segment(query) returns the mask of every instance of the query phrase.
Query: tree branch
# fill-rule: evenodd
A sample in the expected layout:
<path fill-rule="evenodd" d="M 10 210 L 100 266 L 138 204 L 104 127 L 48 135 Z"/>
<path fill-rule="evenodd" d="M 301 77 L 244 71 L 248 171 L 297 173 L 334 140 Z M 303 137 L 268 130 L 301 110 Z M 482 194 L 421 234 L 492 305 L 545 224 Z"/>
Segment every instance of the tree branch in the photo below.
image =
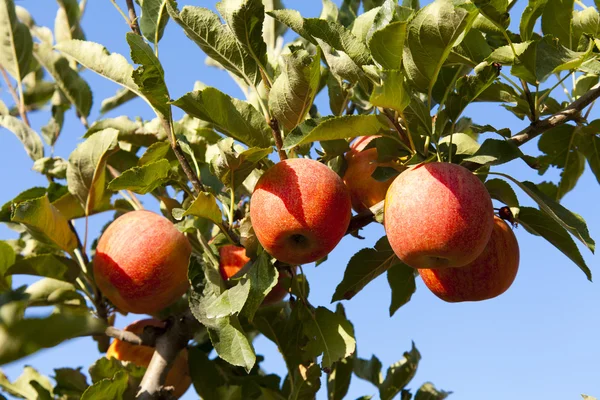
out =
<path fill-rule="evenodd" d="M 135 33 L 139 35 L 141 35 L 141 31 L 138 22 L 136 12 L 134 7 L 133 0 L 126 0 L 129 16 L 129 23 L 131 30 Z"/>
<path fill-rule="evenodd" d="M 275 142 L 279 156 L 280 160 L 285 160 L 288 158 L 286 153 L 283 149 L 283 144 L 282 135 L 279 126 L 278 121 L 274 118 L 270 118 L 269 125 L 271 129 Z"/>
<path fill-rule="evenodd" d="M 157 327 L 149 326 L 145 327 L 142 334 L 138 335 L 132 332 L 123 330 L 110 326 L 105 329 L 104 334 L 108 337 L 114 338 L 119 340 L 125 342 L 136 345 L 142 345 L 151 347 L 155 346 L 157 337 L 161 334 L 165 332 L 165 330 Z"/>
<path fill-rule="evenodd" d="M 23 100 L 19 98 L 17 93 L 11 83 L 8 75 L 5 69 L 0 65 L 0 71 L 12 97 L 18 110 L 22 120 L 29 127 L 31 127 L 24 104 Z"/>

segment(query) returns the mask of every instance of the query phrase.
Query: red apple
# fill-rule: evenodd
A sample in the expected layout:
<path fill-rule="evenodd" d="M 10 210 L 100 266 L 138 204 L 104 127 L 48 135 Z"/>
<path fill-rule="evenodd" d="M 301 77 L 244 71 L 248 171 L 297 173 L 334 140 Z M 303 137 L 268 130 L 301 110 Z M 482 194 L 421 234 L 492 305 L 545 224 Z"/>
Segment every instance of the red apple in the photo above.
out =
<path fill-rule="evenodd" d="M 115 358 L 121 361 L 131 362 L 140 367 L 148 367 L 155 350 L 152 346 L 136 345 L 115 339 L 111 344 L 106 354 L 106 358 Z M 172 394 L 174 398 L 180 398 L 188 389 L 192 382 L 189 374 L 187 349 L 183 349 L 177 356 L 172 364 L 165 381 L 165 386 L 171 386 L 175 389 Z M 133 323 L 125 328 L 125 330 L 141 335 L 145 326 L 164 327 L 164 322 L 154 319 L 145 319 Z"/>
<path fill-rule="evenodd" d="M 281 161 L 264 173 L 257 183 L 251 199 L 250 212 L 252 224 L 258 240 L 268 253 L 280 261 L 294 265 L 309 263 L 319 260 L 332 251 L 346 233 L 351 215 L 351 203 L 348 190 L 338 175 L 326 166 L 314 160 L 304 158 Z"/>
<path fill-rule="evenodd" d="M 364 149 L 368 144 L 379 136 L 363 136 L 356 139 L 350 146 L 351 150 L 346 153 L 347 168 L 344 174 L 343 180 L 350 192 L 352 207 L 357 213 L 365 210 L 384 200 L 386 193 L 395 178 L 391 178 L 384 182 L 378 181 L 371 176 L 378 166 L 391 166 L 388 164 L 381 164 L 377 163 L 378 153 L 376 148 Z"/>
<path fill-rule="evenodd" d="M 386 196 L 384 214 L 385 229 L 391 246 L 398 257 L 409 266 L 416 268 L 442 268 L 461 267 L 473 261 L 482 252 L 489 240 L 494 223 L 492 202 L 490 196 L 482 182 L 466 168 L 451 163 L 429 163 L 412 167 L 398 176 L 391 185 Z"/>
<path fill-rule="evenodd" d="M 188 264 L 191 253 L 191 246 L 187 239 L 168 219 L 151 212 L 140 210 L 126 213 L 113 221 L 100 238 L 93 261 L 95 281 L 101 291 L 120 311 L 144 314 L 153 314 L 170 305 L 183 295 L 189 286 L 187 276 Z"/>
<path fill-rule="evenodd" d="M 517 240 L 511 228 L 502 219 L 495 217 L 493 230 L 489 241 L 483 252 L 472 262 L 465 266 L 458 268 L 432 269 L 420 269 L 419 273 L 426 285 L 436 296 L 448 302 L 479 301 L 493 298 L 505 292 L 512 284 L 517 274 L 519 263 L 519 249 Z"/>

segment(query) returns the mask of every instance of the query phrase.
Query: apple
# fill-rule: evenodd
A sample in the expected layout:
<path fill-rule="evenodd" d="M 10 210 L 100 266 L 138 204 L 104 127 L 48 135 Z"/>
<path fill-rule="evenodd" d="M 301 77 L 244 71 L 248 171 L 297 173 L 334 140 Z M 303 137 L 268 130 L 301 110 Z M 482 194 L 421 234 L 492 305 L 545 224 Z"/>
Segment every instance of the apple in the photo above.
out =
<path fill-rule="evenodd" d="M 189 285 L 187 275 L 191 246 L 186 237 L 167 219 L 150 211 L 140 210 L 124 214 L 111 223 L 99 240 L 93 262 L 94 277 L 97 285 L 103 294 L 122 312 L 145 314 L 153 314 L 172 304 L 185 293 Z"/>
<path fill-rule="evenodd" d="M 375 170 L 379 165 L 390 166 L 388 163 L 384 164 L 377 163 L 378 153 L 376 148 L 364 149 L 368 144 L 380 136 L 363 136 L 356 139 L 350 146 L 350 150 L 346 154 L 347 168 L 344 174 L 343 180 L 349 190 L 353 209 L 357 212 L 363 211 L 371 207 L 385 199 L 386 193 L 395 178 L 391 178 L 383 182 L 378 181 L 371 176 Z"/>
<path fill-rule="evenodd" d="M 501 218 L 495 217 L 493 230 L 489 242 L 481 254 L 472 262 L 465 266 L 458 268 L 434 269 L 420 269 L 419 273 L 428 288 L 437 296 L 443 300 L 449 302 L 478 301 L 494 298 L 505 292 L 513 283 L 517 274 L 519 263 L 519 249 L 517 240 L 511 228 Z"/>
<path fill-rule="evenodd" d="M 249 262 L 250 258 L 246 256 L 246 251 L 244 247 L 233 245 L 225 245 L 219 248 L 220 261 L 219 264 L 219 270 L 221 275 L 224 280 L 228 280 L 243 268 L 245 264 Z M 262 305 L 268 305 L 280 302 L 284 299 L 288 292 L 282 283 L 282 280 L 291 275 L 286 271 L 279 271 L 279 277 L 276 286 L 272 288 L 263 301 Z"/>
<path fill-rule="evenodd" d="M 482 182 L 470 171 L 459 165 L 435 162 L 411 167 L 396 178 L 388 190 L 385 201 L 384 214 L 384 225 L 391 246 L 397 256 L 405 263 L 414 268 L 444 268 L 461 267 L 473 261 L 483 251 L 489 240 L 494 223 L 493 207 L 490 196 Z"/>
<path fill-rule="evenodd" d="M 298 265 L 317 261 L 331 252 L 344 236 L 349 225 L 351 214 L 351 202 L 348 190 L 339 176 L 326 166 L 314 160 L 302 158 L 281 161 L 265 172 L 256 184 L 250 203 L 250 215 L 254 230 L 259 241 L 265 250 L 278 260 L 293 265 Z"/>
<path fill-rule="evenodd" d="M 136 345 L 115 339 L 111 344 L 106 354 L 106 358 L 115 358 L 121 361 L 131 362 L 140 367 L 148 367 L 155 350 L 152 346 Z M 165 386 L 171 386 L 175 389 L 172 394 L 174 398 L 180 398 L 188 389 L 192 382 L 189 374 L 187 349 L 182 349 L 173 362 L 165 380 Z M 141 335 L 146 326 L 164 327 L 164 322 L 154 319 L 146 319 L 137 321 L 126 327 L 125 330 L 136 334 Z"/>

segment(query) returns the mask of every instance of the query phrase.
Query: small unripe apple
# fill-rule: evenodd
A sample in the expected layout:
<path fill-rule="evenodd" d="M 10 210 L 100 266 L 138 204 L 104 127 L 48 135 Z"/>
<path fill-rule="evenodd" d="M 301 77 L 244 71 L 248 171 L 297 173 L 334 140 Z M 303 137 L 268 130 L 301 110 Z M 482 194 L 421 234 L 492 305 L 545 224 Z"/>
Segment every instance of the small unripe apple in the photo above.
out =
<path fill-rule="evenodd" d="M 172 304 L 185 293 L 189 285 L 187 275 L 191 246 L 187 239 L 168 219 L 149 211 L 141 210 L 126 213 L 112 222 L 100 238 L 93 261 L 95 281 L 101 291 L 120 311 L 144 314 L 153 314 Z"/>
<path fill-rule="evenodd" d="M 243 268 L 245 264 L 249 262 L 250 258 L 246 254 L 245 248 L 233 245 L 225 245 L 219 248 L 220 261 L 219 264 L 219 270 L 221 275 L 224 280 L 228 280 Z M 279 271 L 279 276 L 277 284 L 271 290 L 264 299 L 262 305 L 270 305 L 282 301 L 289 292 L 283 287 L 282 280 L 287 277 L 291 277 L 289 273 L 285 271 Z"/>
<path fill-rule="evenodd" d="M 148 367 L 155 350 L 152 346 L 136 345 L 115 339 L 111 344 L 106 354 L 106 358 L 116 358 L 117 360 L 131 362 L 140 367 Z M 173 362 L 165 380 L 165 386 L 171 386 L 175 389 L 172 394 L 174 398 L 180 398 L 188 389 L 192 382 L 189 374 L 187 349 L 182 349 Z M 125 328 L 126 331 L 132 332 L 138 335 L 142 334 L 146 326 L 152 326 L 160 328 L 164 327 L 164 322 L 154 319 L 145 319 L 133 323 Z"/>
<path fill-rule="evenodd" d="M 493 298 L 505 292 L 513 283 L 517 274 L 519 263 L 519 249 L 517 240 L 511 228 L 502 219 L 495 217 L 493 230 L 489 242 L 481 254 L 472 262 L 460 268 L 430 269 L 420 269 L 419 273 L 426 285 L 436 296 L 448 302 L 479 301 Z"/>
<path fill-rule="evenodd" d="M 351 215 L 351 204 L 348 190 L 339 176 L 326 166 L 314 160 L 302 158 L 281 161 L 264 173 L 255 186 L 250 205 L 250 215 L 254 230 L 259 241 L 266 251 L 277 259 L 288 264 L 297 265 L 317 261 L 330 253 L 344 236 L 349 224 Z"/>
<path fill-rule="evenodd" d="M 411 167 L 396 178 L 387 192 L 384 211 L 385 229 L 391 246 L 397 256 L 405 263 L 414 268 L 444 268 L 461 267 L 473 261 L 483 251 L 489 240 L 494 222 L 493 209 L 490 196 L 482 182 L 466 168 L 451 163 L 430 163 Z"/>
<path fill-rule="evenodd" d="M 364 149 L 368 144 L 379 136 L 363 136 L 356 139 L 350 146 L 350 150 L 346 154 L 347 167 L 343 179 L 350 192 L 352 207 L 357 213 L 365 210 L 384 200 L 386 193 L 394 178 L 381 182 L 371 177 L 378 166 L 383 164 L 377 163 L 378 157 L 378 153 L 376 148 Z M 382 166 L 389 166 L 387 163 Z"/>

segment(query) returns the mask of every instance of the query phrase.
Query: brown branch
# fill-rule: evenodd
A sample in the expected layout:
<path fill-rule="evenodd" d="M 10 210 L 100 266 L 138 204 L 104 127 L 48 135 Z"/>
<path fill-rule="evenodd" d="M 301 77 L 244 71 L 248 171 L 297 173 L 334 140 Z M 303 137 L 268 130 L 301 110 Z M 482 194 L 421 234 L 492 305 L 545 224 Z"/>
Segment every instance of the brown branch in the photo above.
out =
<path fill-rule="evenodd" d="M 149 326 L 145 327 L 141 335 L 139 335 L 129 331 L 123 330 L 110 326 L 105 329 L 104 334 L 107 337 L 114 338 L 121 341 L 136 345 L 142 345 L 151 347 L 155 347 L 156 341 L 160 334 L 164 334 L 165 330 L 157 327 Z"/>
<path fill-rule="evenodd" d="M 137 17 L 133 2 L 133 0 L 126 0 L 127 8 L 128 8 L 129 18 L 130 22 L 129 23 L 131 30 L 135 33 L 139 35 L 141 35 L 141 31 L 139 26 Z"/>
<path fill-rule="evenodd" d="M 5 69 L 0 65 L 0 71 L 12 97 L 17 107 L 22 120 L 29 127 L 31 127 L 26 111 L 24 102 L 19 97 L 17 93 L 11 83 L 8 75 Z"/>
<path fill-rule="evenodd" d="M 201 326 L 189 310 L 182 315 L 167 321 L 165 332 L 157 337 L 155 343 L 156 350 L 148 366 L 143 378 L 138 392 L 137 399 L 144 400 L 157 399 L 162 397 L 165 380 L 171 365 L 181 350 L 185 348 L 195 332 Z"/>
<path fill-rule="evenodd" d="M 268 123 L 271 129 L 275 142 L 279 156 L 280 160 L 285 160 L 288 158 L 286 153 L 283 149 L 283 141 L 281 132 L 279 126 L 278 121 L 273 117 Z"/>
<path fill-rule="evenodd" d="M 383 113 L 388 119 L 399 134 L 401 139 L 408 148 L 411 148 L 411 144 L 406 131 L 398 122 L 397 118 L 388 114 L 387 110 L 383 109 Z"/>

